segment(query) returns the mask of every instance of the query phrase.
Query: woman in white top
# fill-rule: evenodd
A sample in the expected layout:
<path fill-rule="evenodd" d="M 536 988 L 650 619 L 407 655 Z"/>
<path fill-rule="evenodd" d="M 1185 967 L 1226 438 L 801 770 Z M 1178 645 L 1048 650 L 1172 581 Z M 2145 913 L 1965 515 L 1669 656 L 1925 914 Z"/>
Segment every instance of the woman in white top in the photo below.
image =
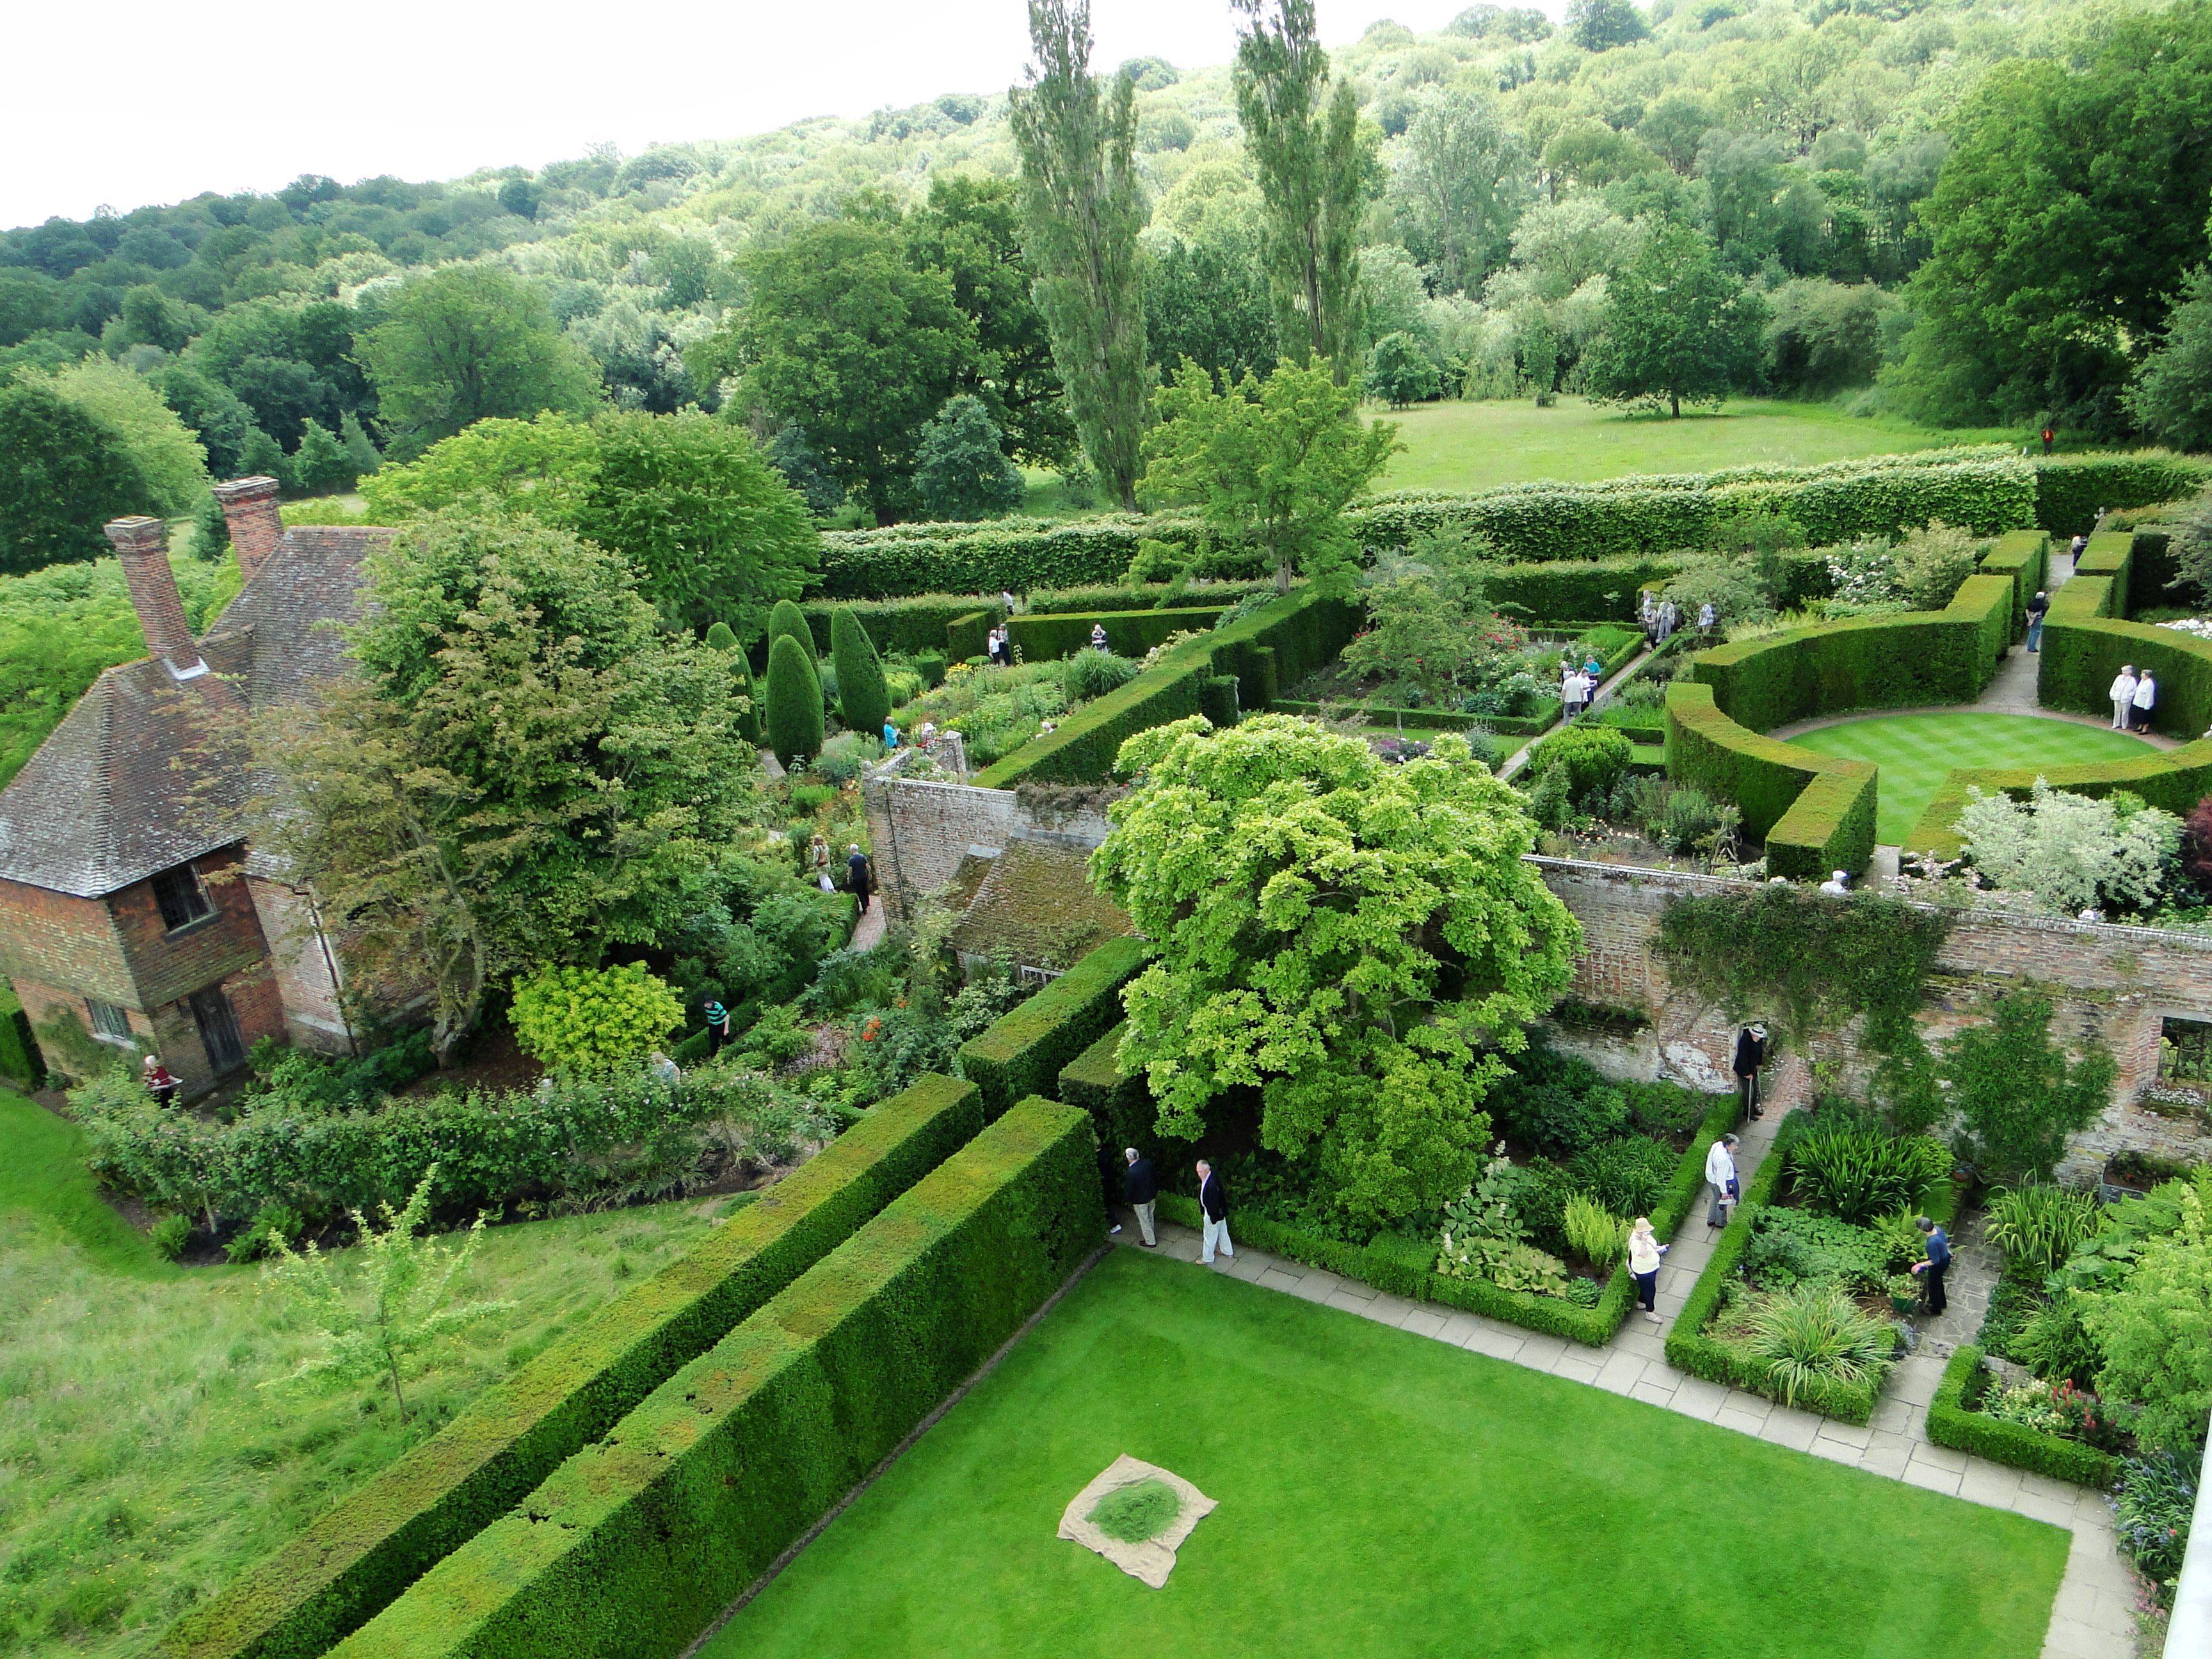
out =
<path fill-rule="evenodd" d="M 2156 688 L 2153 671 L 2147 667 L 2140 676 L 2132 697 L 2132 730 L 2145 732 L 2150 729 L 2152 712 L 2155 702 Z"/>
<path fill-rule="evenodd" d="M 2125 730 L 2129 726 L 2133 701 L 2139 683 L 2130 665 L 2124 665 L 2107 691 L 2112 708 L 2112 730 Z"/>
<path fill-rule="evenodd" d="M 1649 1218 L 1637 1217 L 1632 1226 L 1627 1242 L 1628 1263 L 1645 1317 L 1652 1322 L 1661 1322 L 1656 1310 L 1656 1283 L 1662 1258 L 1669 1247 L 1658 1242 Z"/>

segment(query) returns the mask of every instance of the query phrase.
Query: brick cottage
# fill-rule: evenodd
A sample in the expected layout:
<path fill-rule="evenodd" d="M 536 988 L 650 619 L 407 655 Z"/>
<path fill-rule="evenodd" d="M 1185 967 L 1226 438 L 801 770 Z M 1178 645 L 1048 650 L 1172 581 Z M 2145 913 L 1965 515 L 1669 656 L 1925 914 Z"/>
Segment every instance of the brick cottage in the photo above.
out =
<path fill-rule="evenodd" d="M 246 842 L 246 810 L 255 790 L 249 726 L 345 669 L 342 625 L 356 617 L 362 557 L 394 533 L 383 529 L 283 527 L 273 479 L 252 477 L 216 487 L 245 584 L 199 639 L 191 634 L 168 558 L 168 526 L 155 518 L 120 519 L 106 526 L 142 625 L 148 656 L 105 671 L 0 796 L 0 963 L 55 1065 L 70 1070 L 69 1048 L 97 1042 L 156 1054 L 196 1094 L 243 1064 L 248 1047 L 264 1036 L 344 1053 L 354 1042 L 339 996 L 341 967 L 311 899 Z"/>

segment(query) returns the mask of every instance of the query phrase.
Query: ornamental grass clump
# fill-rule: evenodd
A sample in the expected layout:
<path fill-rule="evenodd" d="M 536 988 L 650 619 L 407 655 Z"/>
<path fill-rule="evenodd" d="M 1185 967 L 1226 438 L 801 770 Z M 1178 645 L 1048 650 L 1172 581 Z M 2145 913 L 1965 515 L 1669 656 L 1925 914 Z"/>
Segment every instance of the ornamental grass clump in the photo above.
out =
<path fill-rule="evenodd" d="M 1609 1271 L 1626 1253 L 1629 1224 L 1589 1197 L 1577 1194 L 1567 1201 L 1563 1212 L 1563 1224 L 1571 1249 L 1581 1258 L 1601 1271 Z"/>
<path fill-rule="evenodd" d="M 1765 1365 L 1769 1382 L 1778 1389 L 1784 1404 L 1796 1406 L 1800 1396 L 1826 1384 L 1854 1386 L 1879 1380 L 1896 1349 L 1894 1327 L 1863 1311 L 1844 1291 L 1832 1286 L 1809 1286 L 1760 1298 L 1749 1308 L 1744 1322 L 1744 1349 Z"/>
<path fill-rule="evenodd" d="M 1927 1136 L 1892 1137 L 1871 1129 L 1816 1129 L 1796 1139 L 1787 1154 L 1798 1193 L 1808 1205 L 1854 1224 L 1863 1224 L 1915 1204 L 1929 1187 L 1948 1176 L 1954 1162 L 1942 1144 Z"/>
<path fill-rule="evenodd" d="M 2094 1191 L 2069 1189 L 2042 1182 L 2028 1182 L 1994 1194 L 1986 1237 L 2003 1250 L 2008 1262 L 2039 1279 L 2056 1271 L 2079 1244 L 2103 1228 L 2106 1207 Z"/>

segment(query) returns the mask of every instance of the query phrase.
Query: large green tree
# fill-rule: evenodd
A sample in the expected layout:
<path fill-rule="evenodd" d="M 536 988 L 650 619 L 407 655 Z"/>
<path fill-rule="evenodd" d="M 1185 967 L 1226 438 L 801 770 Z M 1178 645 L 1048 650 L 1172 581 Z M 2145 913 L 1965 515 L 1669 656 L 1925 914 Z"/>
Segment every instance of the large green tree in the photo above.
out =
<path fill-rule="evenodd" d="M 2150 436 L 2180 449 L 2212 450 L 2212 267 L 2199 266 L 2190 273 L 2157 349 L 2148 356 L 2128 395 L 2128 409 L 2134 418 Z"/>
<path fill-rule="evenodd" d="M 51 383 L 56 395 L 116 432 L 150 490 L 155 511 L 172 518 L 189 514 L 206 493 L 209 482 L 205 449 L 149 380 L 120 364 L 104 358 L 91 358 L 56 372 Z"/>
<path fill-rule="evenodd" d="M 1111 92 L 1103 94 L 1089 65 L 1091 44 L 1088 0 L 1029 0 L 1030 33 L 1035 58 L 1027 85 L 1012 93 L 1010 119 L 1022 167 L 1024 246 L 1037 278 L 1036 298 L 1050 329 L 1054 356 L 1085 452 L 1111 497 L 1124 508 L 1134 507 L 1146 388 L 1146 321 L 1138 240 L 1146 210 L 1134 163 L 1134 87 L 1127 76 L 1116 76 Z"/>
<path fill-rule="evenodd" d="M 1955 118 L 1956 143 L 1920 213 L 1933 234 L 1933 252 L 1913 278 L 1909 297 L 1918 319 L 1893 382 L 1908 409 L 1928 417 L 1969 424 L 2046 416 L 2109 431 L 2123 423 L 2117 399 L 2130 368 L 2159 337 L 2189 270 L 2207 256 L 2206 210 L 2212 177 L 2212 3 L 2185 0 L 2166 9 L 2120 12 L 2100 20 L 2068 55 L 2008 60 L 1993 66 Z"/>
<path fill-rule="evenodd" d="M 633 410 L 605 411 L 587 423 L 553 412 L 530 421 L 488 420 L 441 442 L 410 464 L 383 470 L 362 483 L 371 513 L 387 521 L 419 516 L 473 501 L 570 530 L 630 560 L 644 591 L 672 625 L 699 629 L 724 619 L 747 638 L 758 630 L 777 599 L 797 598 L 818 558 L 819 535 L 803 501 L 768 463 L 744 429 L 692 410 L 670 416 Z"/>
<path fill-rule="evenodd" d="M 835 477 L 861 495 L 880 523 L 906 517 L 912 503 L 911 475 L 921 428 L 975 370 L 978 349 L 975 324 L 957 305 L 951 277 L 941 269 L 916 269 L 906 256 L 899 231 L 877 219 L 862 217 L 815 222 L 754 253 L 746 264 L 750 301 L 701 352 L 694 373 L 735 372 L 740 407 L 776 426 L 795 424 Z"/>
<path fill-rule="evenodd" d="M 1589 392 L 1599 399 L 1667 408 L 1678 418 L 1683 404 L 1719 404 L 1730 392 L 1750 388 L 1759 372 L 1766 309 L 1759 296 L 1720 265 L 1712 240 L 1693 227 L 1667 222 L 1653 231 L 1637 254 L 1608 283 L 1601 336 L 1584 358 Z"/>
<path fill-rule="evenodd" d="M 1145 440 L 1146 493 L 1196 503 L 1211 530 L 1231 544 L 1263 555 L 1285 592 L 1294 571 L 1335 592 L 1349 592 L 1358 562 L 1358 547 L 1342 516 L 1345 505 L 1365 490 L 1398 447 L 1395 424 L 1359 420 L 1356 391 L 1335 384 L 1325 366 L 1279 365 L 1263 385 L 1249 378 L 1218 392 L 1204 370 L 1187 362 L 1176 379 L 1158 390 L 1155 401 L 1158 421 Z"/>
<path fill-rule="evenodd" d="M 1261 185 L 1264 252 L 1274 295 L 1281 347 L 1292 362 L 1326 360 L 1340 385 L 1354 372 L 1360 331 L 1358 252 L 1362 219 L 1380 181 L 1376 131 L 1362 125 L 1352 87 L 1340 78 L 1331 89 L 1328 58 L 1316 40 L 1315 0 L 1233 0 L 1244 17 L 1232 77 L 1237 107 Z"/>
<path fill-rule="evenodd" d="M 0 384 L 0 572 L 20 573 L 58 562 L 100 557 L 109 550 L 100 528 L 108 519 L 149 511 L 156 506 L 156 495 L 133 459 L 123 434 L 97 416 L 62 398 L 48 383 Z"/>
<path fill-rule="evenodd" d="M 1503 118 L 1495 98 L 1485 93 L 1452 88 L 1432 94 L 1418 109 L 1395 151 L 1388 195 L 1413 255 L 1433 272 L 1437 285 L 1449 291 L 1479 291 L 1484 277 L 1502 258 L 1517 214 L 1530 192 L 1530 170 L 1525 146 Z"/>
<path fill-rule="evenodd" d="M 283 852 L 388 989 L 428 981 L 434 988 L 440 1052 L 450 1055 L 480 1013 L 485 983 L 525 963 L 597 964 L 608 946 L 653 942 L 694 910 L 750 811 L 756 775 L 738 765 L 736 689 L 726 655 L 662 629 L 628 562 L 566 532 L 512 517 L 459 512 L 414 523 L 370 567 L 375 606 L 350 641 L 360 672 L 259 737 L 283 784 L 270 796 L 260 835 Z"/>
<path fill-rule="evenodd" d="M 1158 251 L 1152 261 L 1144 288 L 1148 346 L 1164 371 L 1171 374 L 1187 356 L 1227 384 L 1249 374 L 1263 377 L 1273 369 L 1278 357 L 1271 293 L 1253 248 L 1228 240 L 1188 242 L 1176 239 Z"/>
<path fill-rule="evenodd" d="M 927 199 L 904 216 L 903 229 L 910 260 L 919 268 L 941 270 L 951 278 L 955 303 L 975 322 L 977 354 L 966 388 L 983 398 L 1015 457 L 1037 465 L 1064 465 L 1076 451 L 1076 433 L 1054 360 L 1050 331 L 1033 295 L 1036 274 L 1024 254 L 1019 186 L 1012 180 L 941 174 L 933 177 Z"/>
<path fill-rule="evenodd" d="M 492 266 L 466 265 L 446 269 L 408 283 L 390 303 L 382 321 L 357 341 L 356 353 L 374 386 L 381 421 L 400 455 L 411 455 L 480 420 L 495 417 L 527 418 L 544 410 L 586 413 L 601 399 L 599 374 L 587 356 L 562 337 L 543 292 Z"/>
<path fill-rule="evenodd" d="M 1481 1103 L 1504 1062 L 1568 981 L 1581 929 L 1524 858 L 1535 831 L 1515 793 L 1474 761 L 1456 735 L 1439 739 L 1430 757 L 1394 767 L 1362 743 L 1289 717 L 1261 715 L 1216 733 L 1193 717 L 1125 742 L 1118 765 L 1140 782 L 1109 811 L 1114 828 L 1092 860 L 1093 875 L 1159 951 L 1124 994 L 1129 1024 L 1119 1053 L 1124 1068 L 1146 1072 L 1164 1133 L 1196 1139 L 1235 1089 L 1260 1091 L 1261 1144 L 1314 1167 L 1312 1188 L 1358 1224 L 1379 1224 L 1440 1204 L 1463 1190 L 1478 1168 L 1491 1127 Z"/>

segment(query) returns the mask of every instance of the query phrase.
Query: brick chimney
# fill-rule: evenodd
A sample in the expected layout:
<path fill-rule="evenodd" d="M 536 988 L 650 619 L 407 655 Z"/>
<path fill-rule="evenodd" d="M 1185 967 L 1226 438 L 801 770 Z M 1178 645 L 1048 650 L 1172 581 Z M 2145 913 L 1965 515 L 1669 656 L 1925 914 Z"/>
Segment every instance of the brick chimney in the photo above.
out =
<path fill-rule="evenodd" d="M 248 582 L 277 548 L 283 532 L 277 500 L 279 486 L 276 479 L 264 476 L 252 476 L 215 485 L 214 493 L 223 511 L 242 577 Z"/>
<path fill-rule="evenodd" d="M 104 528 L 120 560 L 150 653 L 162 659 L 176 678 L 185 678 L 205 672 L 205 665 L 196 649 L 168 557 L 168 525 L 162 519 L 138 516 L 112 520 Z"/>

